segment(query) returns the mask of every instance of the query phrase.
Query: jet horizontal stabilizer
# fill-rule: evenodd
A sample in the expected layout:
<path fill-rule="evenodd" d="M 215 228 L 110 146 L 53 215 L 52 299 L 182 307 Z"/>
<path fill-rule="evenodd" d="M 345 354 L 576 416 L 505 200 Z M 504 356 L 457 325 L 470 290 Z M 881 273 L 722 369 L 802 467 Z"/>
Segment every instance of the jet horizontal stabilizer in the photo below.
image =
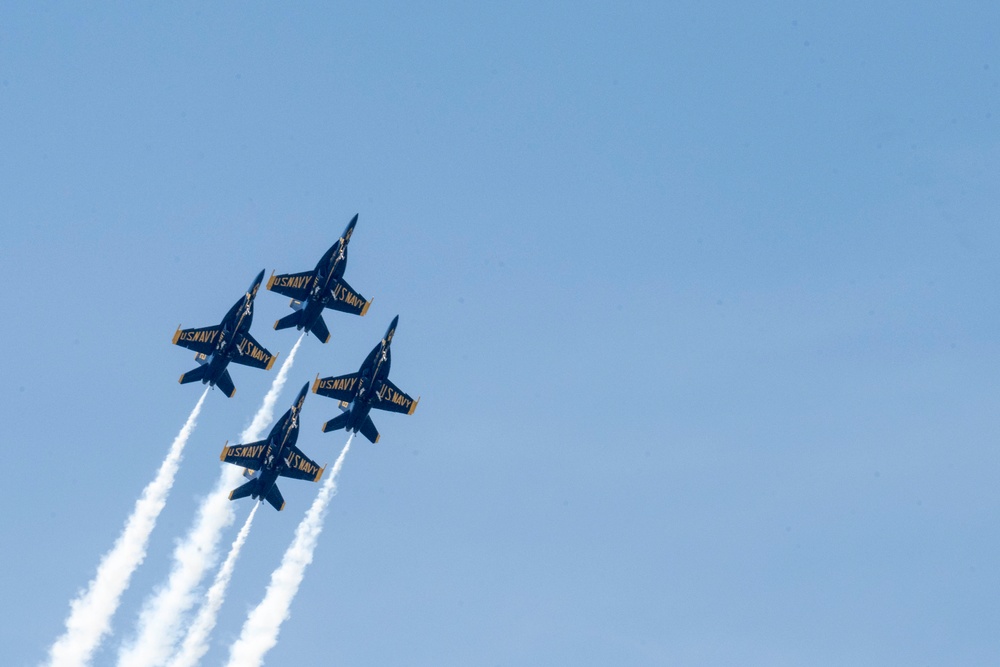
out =
<path fill-rule="evenodd" d="M 265 498 L 278 512 L 284 509 L 285 502 L 276 484 L 273 484 L 268 491 Z"/>
<path fill-rule="evenodd" d="M 281 318 L 275 322 L 274 327 L 275 331 L 298 326 L 301 321 L 303 312 L 299 310 Z"/>
<path fill-rule="evenodd" d="M 344 428 L 346 427 L 350 418 L 350 412 L 345 412 L 340 415 L 326 422 L 322 427 L 323 432 L 328 432 Z"/>
<path fill-rule="evenodd" d="M 327 343 L 330 338 L 330 333 L 321 315 L 318 315 L 308 330 L 322 343 Z"/>
<path fill-rule="evenodd" d="M 216 381 L 215 386 L 219 388 L 227 397 L 232 398 L 236 390 L 235 386 L 227 369 L 224 369 Z M 206 369 L 210 366 L 202 366 Z"/>
<path fill-rule="evenodd" d="M 257 482 L 256 480 L 251 480 L 231 491 L 229 498 L 230 500 L 234 500 L 250 496 L 252 494 Z"/>
<path fill-rule="evenodd" d="M 179 381 L 180 384 L 184 384 L 203 380 L 207 378 L 210 367 L 207 365 L 201 365 L 199 367 L 181 375 Z"/>
<path fill-rule="evenodd" d="M 370 416 L 366 416 L 359 428 L 360 432 L 372 443 L 377 443 L 380 438 L 380 436 Z"/>

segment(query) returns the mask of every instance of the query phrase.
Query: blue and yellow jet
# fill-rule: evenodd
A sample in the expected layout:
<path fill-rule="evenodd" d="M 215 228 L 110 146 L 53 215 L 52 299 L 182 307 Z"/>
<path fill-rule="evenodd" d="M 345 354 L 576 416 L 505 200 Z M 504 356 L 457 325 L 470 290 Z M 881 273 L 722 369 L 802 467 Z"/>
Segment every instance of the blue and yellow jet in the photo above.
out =
<path fill-rule="evenodd" d="M 276 510 L 281 511 L 285 503 L 275 482 L 279 476 L 318 482 L 324 473 L 325 466 L 321 468 L 295 446 L 298 434 L 301 409 L 309 387 L 307 382 L 291 407 L 273 427 L 267 439 L 251 443 L 224 447 L 219 460 L 246 468 L 244 475 L 250 477 L 249 481 L 231 492 L 229 498 L 233 500 L 249 496 L 260 501 L 267 500 Z M 259 471 L 257 475 L 250 474 Z"/>
<path fill-rule="evenodd" d="M 358 218 L 356 213 L 338 241 L 322 256 L 314 271 L 292 274 L 271 275 L 266 289 L 291 298 L 290 306 L 297 311 L 276 321 L 273 327 L 277 330 L 293 327 L 313 333 L 323 343 L 329 342 L 330 334 L 322 315 L 324 309 L 328 308 L 362 316 L 367 312 L 370 302 L 354 290 L 343 278 L 347 263 L 347 251 L 349 242 Z"/>
<path fill-rule="evenodd" d="M 374 444 L 380 437 L 369 414 L 372 408 L 413 415 L 420 398 L 415 400 L 403 392 L 388 379 L 391 362 L 390 346 L 398 321 L 398 314 L 391 323 L 384 337 L 368 355 L 357 373 L 320 379 L 318 375 L 312 387 L 314 393 L 339 400 L 343 413 L 323 425 L 323 431 L 327 432 L 343 428 L 349 431 L 360 432 Z"/>
<path fill-rule="evenodd" d="M 264 275 L 263 269 L 257 276 L 245 294 L 231 308 L 218 326 L 182 330 L 179 326 L 173 337 L 172 343 L 195 351 L 199 367 L 182 375 L 178 381 L 182 384 L 198 381 L 219 387 L 226 396 L 232 397 L 235 392 L 235 387 L 227 369 L 229 362 L 270 370 L 277 355 L 273 355 L 253 338 L 249 332 L 253 317 L 253 302 Z"/>

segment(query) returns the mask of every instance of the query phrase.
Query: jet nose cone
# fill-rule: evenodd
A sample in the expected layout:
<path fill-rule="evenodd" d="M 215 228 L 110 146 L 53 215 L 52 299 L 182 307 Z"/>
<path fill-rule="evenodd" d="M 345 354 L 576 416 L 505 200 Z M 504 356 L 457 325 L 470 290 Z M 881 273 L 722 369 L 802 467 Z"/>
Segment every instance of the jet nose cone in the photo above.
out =
<path fill-rule="evenodd" d="M 301 402 L 307 394 L 310 387 L 310 383 L 306 382 L 299 393 L 297 398 L 297 402 Z"/>
<path fill-rule="evenodd" d="M 358 219 L 358 214 L 355 214 L 347 226 L 345 230 L 342 238 L 347 242 L 349 241 L 353 231 Z"/>
<path fill-rule="evenodd" d="M 391 344 L 395 329 L 398 323 L 399 315 L 395 316 L 387 330 L 384 340 L 386 345 Z"/>
<path fill-rule="evenodd" d="M 249 291 L 252 293 L 256 293 L 256 292 L 263 280 L 265 271 L 263 268 L 255 278 L 251 286 Z"/>

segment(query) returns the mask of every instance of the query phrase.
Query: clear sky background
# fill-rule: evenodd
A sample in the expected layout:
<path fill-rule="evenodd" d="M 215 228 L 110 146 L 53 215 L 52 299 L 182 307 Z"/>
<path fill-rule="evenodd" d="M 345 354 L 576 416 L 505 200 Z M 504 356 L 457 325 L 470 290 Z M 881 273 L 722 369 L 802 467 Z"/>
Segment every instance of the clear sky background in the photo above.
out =
<path fill-rule="evenodd" d="M 414 416 L 378 414 L 381 443 L 354 442 L 312 564 L 268 665 L 1000 665 L 1000 500 L 999 189 L 1000 157 L 1000 7 L 995 3 L 761 3 L 445 3 L 284 6 L 256 3 L 80 4 L 43 2 L 0 6 L 0 415 L 4 436 L 0 639 L 6 665 L 35 666 L 62 630 L 70 599 L 88 582 L 202 391 L 175 379 L 195 366 L 191 353 L 169 343 L 176 326 L 215 325 L 258 271 L 308 271 L 358 212 L 346 279 L 374 303 L 364 319 L 330 312 L 331 343 L 306 339 L 277 410 L 314 376 L 353 372 L 398 312 L 391 379 L 422 402 Z M 164 512 L 96 664 L 111 665 L 145 598 L 168 571 L 170 551 L 218 474 L 220 448 L 245 428 L 275 374 L 234 366 L 235 398 L 211 392 Z M 204 665 L 220 664 L 318 488 L 288 479 L 285 511 L 260 510 Z M 309 395 L 298 445 L 318 462 L 332 462 L 346 438 L 319 432 L 335 402 Z M 261 291 L 252 332 L 268 349 L 287 355 L 297 334 L 272 330 L 288 299 Z"/>

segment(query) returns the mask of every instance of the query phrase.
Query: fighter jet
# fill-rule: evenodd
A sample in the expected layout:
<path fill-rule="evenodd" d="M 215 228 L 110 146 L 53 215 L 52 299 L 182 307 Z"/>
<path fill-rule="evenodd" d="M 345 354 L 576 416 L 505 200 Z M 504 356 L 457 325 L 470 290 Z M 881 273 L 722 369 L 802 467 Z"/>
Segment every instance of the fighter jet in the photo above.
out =
<path fill-rule="evenodd" d="M 330 334 L 322 315 L 323 309 L 328 308 L 348 313 L 364 316 L 371 303 L 353 289 L 343 278 L 346 267 L 348 245 L 358 218 L 357 213 L 349 223 L 342 236 L 322 257 L 314 270 L 295 274 L 271 275 L 267 285 L 267 289 L 291 298 L 290 306 L 297 311 L 276 321 L 273 327 L 277 330 L 293 327 L 313 333 L 323 343 L 329 342 Z"/>
<path fill-rule="evenodd" d="M 179 326 L 173 337 L 172 343 L 195 351 L 199 367 L 180 376 L 179 383 L 184 384 L 199 380 L 221 389 L 227 397 L 232 397 L 235 392 L 235 387 L 227 369 L 230 361 L 270 371 L 277 355 L 273 355 L 253 338 L 249 332 L 253 316 L 253 301 L 265 274 L 262 269 L 245 294 L 231 308 L 218 326 L 182 330 Z"/>
<path fill-rule="evenodd" d="M 357 373 L 320 379 L 318 375 L 312 387 L 314 393 L 339 400 L 343 413 L 323 425 L 323 433 L 343 428 L 349 431 L 360 432 L 373 443 L 378 442 L 380 436 L 369 414 L 372 408 L 408 414 L 413 414 L 419 402 L 403 392 L 388 379 L 391 362 L 390 346 L 398 321 L 398 314 L 393 320 L 384 337 L 368 355 Z"/>
<path fill-rule="evenodd" d="M 281 476 L 317 482 L 321 479 L 325 468 L 318 465 L 295 447 L 299 428 L 299 415 L 309 387 L 307 382 L 291 407 L 273 427 L 267 439 L 251 443 L 224 447 L 219 460 L 246 468 L 243 474 L 251 480 L 234 490 L 228 496 L 233 500 L 249 496 L 260 501 L 267 500 L 276 510 L 281 511 L 285 503 L 276 484 L 277 477 Z M 259 475 L 251 475 L 251 471 L 259 471 Z"/>

